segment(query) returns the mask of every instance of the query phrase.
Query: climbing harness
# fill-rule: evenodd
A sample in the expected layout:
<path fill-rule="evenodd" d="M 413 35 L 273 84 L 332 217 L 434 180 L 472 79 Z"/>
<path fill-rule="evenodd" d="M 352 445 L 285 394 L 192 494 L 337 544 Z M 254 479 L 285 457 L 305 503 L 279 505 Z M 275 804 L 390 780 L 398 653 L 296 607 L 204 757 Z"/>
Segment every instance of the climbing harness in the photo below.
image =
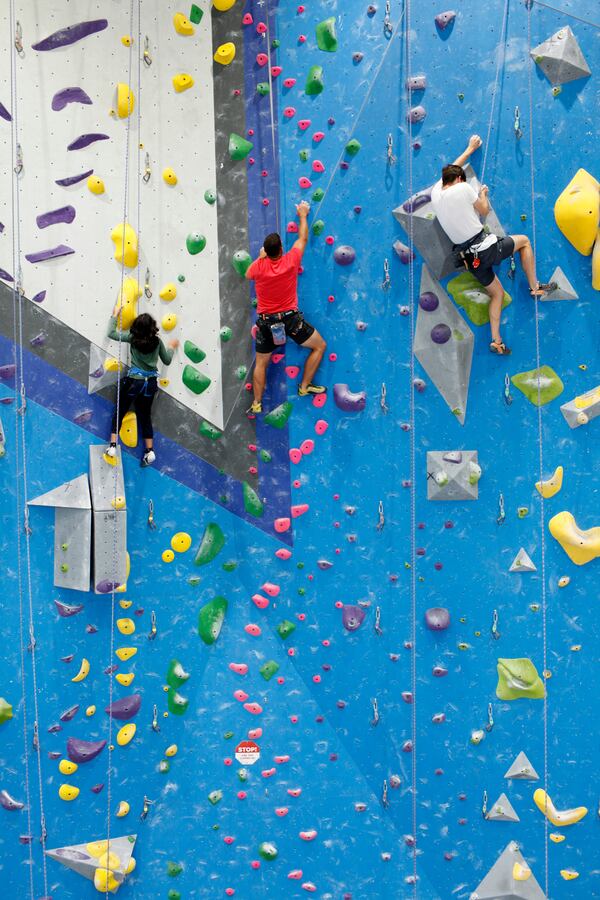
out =
<path fill-rule="evenodd" d="M 378 703 L 375 697 L 372 701 L 373 717 L 370 724 L 374 727 L 379 724 L 380 718 L 378 707 Z"/>
<path fill-rule="evenodd" d="M 518 105 L 516 105 L 514 113 L 514 121 L 513 128 L 516 139 L 519 140 L 524 135 L 521 128 L 520 115 L 520 110 Z"/>
<path fill-rule="evenodd" d="M 492 637 L 497 641 L 500 637 L 500 633 L 498 629 L 498 625 L 499 619 L 497 609 L 493 609 L 493 618 L 492 622 L 491 631 Z"/>
<path fill-rule="evenodd" d="M 389 262 L 387 258 L 385 258 L 383 267 L 384 269 L 384 279 L 382 283 L 382 289 L 385 291 L 390 290 L 391 284 Z"/>
<path fill-rule="evenodd" d="M 379 519 L 376 527 L 377 531 L 381 532 L 384 528 L 385 522 L 384 510 L 383 501 L 380 500 L 378 504 L 378 513 Z"/>
<path fill-rule="evenodd" d="M 380 407 L 383 413 L 387 414 L 389 410 L 387 403 L 387 390 L 385 382 L 381 385 L 380 403 Z"/>
<path fill-rule="evenodd" d="M 508 406 L 512 405 L 513 400 L 512 396 L 510 392 L 510 378 L 507 372 L 504 377 L 504 388 L 503 395 L 505 404 Z"/>
<path fill-rule="evenodd" d="M 154 500 L 150 499 L 148 505 L 148 517 L 147 522 L 148 526 L 151 530 L 155 530 L 157 526 L 154 519 L 154 506 L 153 501 Z"/>
<path fill-rule="evenodd" d="M 397 159 L 394 154 L 393 137 L 391 133 L 389 133 L 387 139 L 387 163 L 389 167 L 395 164 Z"/>
<path fill-rule="evenodd" d="M 156 615 L 154 609 L 151 612 L 151 629 L 148 636 L 148 640 L 153 640 L 157 637 L 157 632 Z"/>
<path fill-rule="evenodd" d="M 502 493 L 500 493 L 498 503 L 498 515 L 496 520 L 498 525 L 502 525 L 504 523 L 506 516 L 504 502 L 504 498 Z"/>
<path fill-rule="evenodd" d="M 377 606 L 375 612 L 375 617 L 374 630 L 377 635 L 380 636 L 383 634 L 380 623 L 381 619 L 381 610 L 379 606 Z"/>

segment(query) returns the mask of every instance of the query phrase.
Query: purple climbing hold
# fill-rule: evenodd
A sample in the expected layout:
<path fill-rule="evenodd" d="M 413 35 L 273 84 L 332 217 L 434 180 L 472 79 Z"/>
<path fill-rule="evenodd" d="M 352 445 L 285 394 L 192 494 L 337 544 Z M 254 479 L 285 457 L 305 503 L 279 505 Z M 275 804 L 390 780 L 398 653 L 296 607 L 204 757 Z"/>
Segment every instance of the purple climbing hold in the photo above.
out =
<path fill-rule="evenodd" d="M 55 183 L 60 186 L 64 186 L 66 187 L 74 185 L 86 179 L 91 175 L 92 175 L 94 170 L 92 169 L 78 175 L 74 176 L 67 177 L 63 179 L 56 180 Z"/>
<path fill-rule="evenodd" d="M 415 255 L 413 251 L 410 250 L 410 248 L 399 240 L 396 240 L 393 245 L 393 249 L 403 264 L 407 265 L 410 261 L 415 259 Z"/>
<path fill-rule="evenodd" d="M 44 332 L 40 332 L 29 341 L 31 347 L 37 347 L 44 346 L 48 335 Z"/>
<path fill-rule="evenodd" d="M 342 612 L 342 622 L 345 629 L 351 632 L 356 631 L 361 625 L 366 615 L 364 611 L 360 606 L 354 605 L 344 605 Z"/>
<path fill-rule="evenodd" d="M 48 733 L 53 734 L 62 731 L 62 725 L 61 725 L 57 723 L 50 726 L 47 728 Z"/>
<path fill-rule="evenodd" d="M 108 21 L 105 19 L 99 19 L 82 22 L 59 30 L 53 33 L 46 38 L 32 45 L 32 49 L 40 51 L 48 51 L 73 44 L 86 37 L 104 30 L 108 27 Z"/>
<path fill-rule="evenodd" d="M 87 105 L 92 105 L 92 100 L 84 90 L 78 87 L 70 87 L 57 92 L 53 97 L 51 107 L 55 111 L 59 111 L 63 109 L 70 103 L 79 103 Z"/>
<path fill-rule="evenodd" d="M 445 344 L 450 338 L 452 333 L 450 327 L 444 323 L 438 323 L 431 331 L 430 335 L 433 342 L 437 344 Z"/>
<path fill-rule="evenodd" d="M 362 52 L 354 52 L 352 56 L 353 61 L 356 65 L 357 64 L 361 62 L 364 56 Z"/>
<path fill-rule="evenodd" d="M 69 738 L 67 742 L 67 755 L 71 761 L 80 764 L 86 763 L 92 760 L 99 755 L 106 745 L 106 740 L 91 742 L 75 738 Z"/>
<path fill-rule="evenodd" d="M 0 805 L 5 809 L 9 811 L 15 811 L 20 810 L 24 808 L 24 803 L 15 799 L 5 790 L 0 790 Z"/>
<path fill-rule="evenodd" d="M 456 12 L 452 10 L 440 13 L 435 16 L 435 24 L 440 30 L 444 30 L 455 20 L 456 16 Z"/>
<path fill-rule="evenodd" d="M 52 760 L 59 759 L 62 755 L 63 754 L 59 751 L 49 751 L 48 754 L 48 758 Z"/>
<path fill-rule="evenodd" d="M 76 253 L 73 249 L 65 245 L 60 244 L 56 247 L 30 254 L 25 254 L 25 258 L 32 264 Z"/>
<path fill-rule="evenodd" d="M 76 211 L 73 206 L 68 205 L 37 216 L 36 219 L 37 226 L 42 229 L 54 224 L 63 223 L 69 224 L 75 219 Z"/>
<path fill-rule="evenodd" d="M 374 16 L 377 11 L 377 7 L 375 5 L 371 4 L 370 4 L 367 9 L 367 15 L 371 17 Z"/>
<path fill-rule="evenodd" d="M 88 423 L 92 419 L 93 413 L 92 409 L 87 409 L 77 414 L 73 419 L 74 423 L 81 425 Z"/>
<path fill-rule="evenodd" d="M 348 266 L 354 262 L 356 255 L 354 248 L 348 245 L 340 245 L 335 250 L 333 255 L 336 263 L 343 266 Z"/>
<path fill-rule="evenodd" d="M 97 626 L 96 626 L 92 624 L 88 624 L 87 626 L 86 624 L 86 633 L 91 634 L 96 634 L 98 630 Z"/>
<path fill-rule="evenodd" d="M 100 783 L 93 785 L 90 789 L 93 793 L 98 794 L 102 791 L 104 787 L 104 783 Z"/>
<path fill-rule="evenodd" d="M 359 412 L 365 409 L 366 403 L 366 391 L 354 392 L 350 391 L 347 384 L 338 383 L 334 385 L 334 401 L 337 407 L 345 412 Z"/>
<path fill-rule="evenodd" d="M 440 607 L 430 607 L 425 612 L 425 624 L 430 630 L 439 631 L 447 629 L 450 624 L 450 613 L 446 608 Z"/>
<path fill-rule="evenodd" d="M 45 299 L 46 295 L 46 290 L 44 290 L 39 292 L 31 298 L 32 302 L 41 303 Z"/>
<path fill-rule="evenodd" d="M 412 76 L 407 79 L 405 84 L 407 91 L 412 91 L 425 90 L 427 86 L 427 81 L 425 75 L 420 75 L 416 76 Z"/>
<path fill-rule="evenodd" d="M 431 201 L 431 192 L 423 191 L 417 193 L 404 202 L 402 206 L 403 210 L 408 213 L 413 213 L 417 210 Z"/>
<path fill-rule="evenodd" d="M 331 568 L 332 568 L 333 564 L 329 560 L 323 559 L 319 559 L 317 562 L 318 567 L 323 571 L 325 571 Z"/>
<path fill-rule="evenodd" d="M 110 675 L 117 671 L 118 669 L 118 664 L 114 664 L 104 669 L 104 674 L 106 675 Z"/>
<path fill-rule="evenodd" d="M 419 305 L 424 311 L 431 312 L 437 309 L 439 305 L 439 300 L 437 296 L 432 292 L 424 292 L 419 298 Z"/>
<path fill-rule="evenodd" d="M 65 722 L 71 721 L 79 710 L 80 706 L 77 704 L 64 711 L 60 716 L 60 721 Z"/>
<path fill-rule="evenodd" d="M 12 275 L 5 270 L 1 268 L 0 269 L 0 279 L 6 281 L 10 282 L 14 282 L 14 279 Z"/>
<path fill-rule="evenodd" d="M 14 377 L 16 370 L 16 364 L 6 364 L 0 366 L 0 380 L 10 379 Z"/>
<path fill-rule="evenodd" d="M 445 677 L 448 673 L 448 669 L 442 666 L 438 665 L 433 667 L 432 674 L 436 677 Z"/>
<path fill-rule="evenodd" d="M 4 119 L 9 122 L 13 121 L 12 120 L 12 117 L 10 113 L 4 105 L 0 102 L 0 117 Z"/>
<path fill-rule="evenodd" d="M 412 107 L 406 115 L 407 121 L 413 124 L 419 123 L 425 119 L 427 114 L 425 108 L 421 105 L 417 105 L 419 106 Z"/>
<path fill-rule="evenodd" d="M 98 141 L 109 140 L 109 136 L 103 133 L 87 133 L 81 135 L 69 144 L 67 148 L 68 151 L 77 150 L 85 148 L 91 144 Z"/>
<path fill-rule="evenodd" d="M 114 719 L 121 720 L 127 720 L 133 718 L 139 711 L 141 703 L 141 694 L 134 694 L 127 697 L 121 698 L 108 705 L 104 711 Z"/>
<path fill-rule="evenodd" d="M 113 590 L 117 590 L 121 585 L 118 583 L 107 580 L 103 580 L 97 584 L 95 589 L 97 593 L 104 594 L 108 594 L 113 592 Z"/>

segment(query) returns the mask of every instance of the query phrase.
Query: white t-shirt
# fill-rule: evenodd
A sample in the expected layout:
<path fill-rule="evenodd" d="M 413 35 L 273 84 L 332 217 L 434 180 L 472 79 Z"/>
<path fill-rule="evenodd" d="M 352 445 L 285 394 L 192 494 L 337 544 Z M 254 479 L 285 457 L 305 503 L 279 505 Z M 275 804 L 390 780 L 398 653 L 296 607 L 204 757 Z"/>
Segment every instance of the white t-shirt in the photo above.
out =
<path fill-rule="evenodd" d="M 431 198 L 434 210 L 441 226 L 454 245 L 466 242 L 482 231 L 482 226 L 479 216 L 473 205 L 479 197 L 476 192 L 467 182 L 460 182 L 443 189 L 441 179 L 432 188 Z"/>

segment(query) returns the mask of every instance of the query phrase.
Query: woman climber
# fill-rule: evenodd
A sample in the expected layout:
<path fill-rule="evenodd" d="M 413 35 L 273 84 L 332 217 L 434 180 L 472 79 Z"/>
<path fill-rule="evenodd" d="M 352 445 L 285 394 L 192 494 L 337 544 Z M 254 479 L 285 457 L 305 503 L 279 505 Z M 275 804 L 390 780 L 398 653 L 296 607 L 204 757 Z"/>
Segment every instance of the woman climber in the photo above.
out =
<path fill-rule="evenodd" d="M 175 349 L 179 346 L 179 341 L 175 339 L 170 341 L 168 350 L 158 335 L 159 329 L 154 319 L 147 312 L 137 316 L 128 330 L 121 331 L 118 326 L 118 310 L 115 309 L 111 318 L 107 336 L 116 341 L 121 341 L 130 345 L 131 364 L 128 375 L 121 381 L 118 399 L 118 418 L 116 408 L 113 416 L 110 443 L 105 452 L 106 457 L 112 458 L 116 457 L 117 439 L 124 416 L 133 404 L 145 446 L 145 450 L 141 460 L 142 468 L 151 465 L 156 458 L 153 448 L 153 430 L 151 418 L 151 410 L 154 397 L 157 391 L 158 359 L 167 366 L 171 363 Z"/>

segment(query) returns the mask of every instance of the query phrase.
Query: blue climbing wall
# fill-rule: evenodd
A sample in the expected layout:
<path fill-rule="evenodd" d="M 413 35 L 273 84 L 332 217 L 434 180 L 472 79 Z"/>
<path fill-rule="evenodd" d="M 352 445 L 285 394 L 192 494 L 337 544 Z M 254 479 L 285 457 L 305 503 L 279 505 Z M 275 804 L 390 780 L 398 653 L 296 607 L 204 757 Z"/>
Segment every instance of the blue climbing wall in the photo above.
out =
<path fill-rule="evenodd" d="M 450 28 L 436 28 L 439 5 L 422 0 L 410 10 L 391 0 L 389 31 L 384 28 L 385 2 L 371 12 L 363 0 L 309 0 L 304 6 L 240 1 L 226 14 L 237 29 L 245 12 L 245 97 L 247 121 L 255 122 L 255 168 L 249 175 L 248 247 L 256 253 L 265 228 L 294 221 L 294 203 L 307 198 L 324 229 L 310 240 L 299 287 L 302 309 L 329 342 L 319 378 L 331 388 L 323 407 L 295 395 L 303 353 L 292 345 L 271 369 L 265 409 L 289 399 L 293 410 L 285 431 L 257 422 L 255 443 L 275 460 L 257 463 L 264 509 L 259 528 L 242 506 L 240 485 L 213 468 L 206 478 L 178 477 L 176 452 L 165 466 L 141 471 L 133 453 L 124 454 L 131 573 L 125 595 L 98 596 L 53 588 L 53 510 L 31 510 L 29 539 L 23 532 L 22 503 L 87 470 L 89 447 L 108 428 L 108 406 L 96 407 L 90 431 L 60 415 L 26 346 L 22 379 L 35 397 L 19 415 L 19 376 L 0 368 L 0 413 L 4 430 L 0 589 L 4 629 L 0 693 L 13 706 L 13 718 L 0 725 L 1 788 L 26 807 L 0 810 L 0 869 L 10 897 L 95 897 L 94 885 L 42 853 L 39 837 L 43 812 L 49 849 L 135 833 L 135 869 L 118 893 L 134 898 L 221 897 L 424 898 L 469 898 L 510 841 L 517 841 L 544 894 L 554 899 L 600 897 L 598 875 L 597 560 L 576 567 L 549 533 L 548 520 L 565 509 L 583 530 L 600 524 L 597 421 L 571 431 L 558 407 L 598 385 L 600 331 L 589 258 L 579 255 L 554 225 L 553 203 L 580 167 L 599 177 L 594 123 L 599 91 L 596 75 L 564 85 L 558 95 L 535 65 L 532 72 L 533 123 L 529 109 L 528 11 L 522 3 L 509 3 L 506 45 L 500 40 L 505 2 L 464 0 Z M 485 179 L 504 230 L 534 236 L 540 281 L 561 266 L 580 299 L 533 304 L 519 266 L 512 280 L 506 262 L 500 274 L 513 302 L 503 312 L 502 335 L 514 352 L 507 360 L 488 353 L 489 328 L 470 323 L 475 340 L 465 425 L 460 424 L 411 353 L 423 260 L 404 265 L 391 246 L 410 241 L 391 213 L 413 192 L 428 187 L 474 132 L 487 136 L 498 52 L 501 56 Z M 428 502 L 428 451 L 477 451 L 482 473 L 474 501 Z M 597 53 L 597 3 L 561 0 L 563 14 L 534 3 L 530 13 L 531 47 L 570 24 L 592 69 Z M 530 658 L 545 683 L 547 699 L 501 701 L 496 694 L 498 658 Z M 113 683 L 113 700 L 138 692 L 142 699 L 134 740 L 121 748 L 105 711 L 114 672 L 136 673 L 130 688 Z M 538 409 L 508 378 L 549 365 L 565 385 L 560 397 Z M 113 743 L 69 777 L 58 773 L 68 737 Z M 558 809 L 589 806 L 588 816 L 568 829 L 550 826 L 533 802 L 533 791 L 544 787 Z M 198 638 L 198 611 L 218 595 L 229 600 L 219 640 L 209 646 Z M 253 93 L 269 72 L 254 61 L 265 45 L 255 26 L 269 17 L 272 48 L 274 132 L 269 97 Z M 165 678 L 173 658 L 190 674 L 179 690 L 189 702 L 183 715 L 169 714 Z M 406 72 L 427 75 L 427 88 L 409 102 L 423 104 L 427 117 L 407 133 Z M 226 545 L 207 567 L 195 567 L 194 554 L 209 523 L 220 526 Z M 333 401 L 334 383 L 367 393 L 365 410 L 345 413 Z M 336 19 L 338 52 L 318 51 L 314 26 L 330 15 Z M 504 773 L 523 750 L 541 778 L 538 782 L 507 780 Z M 260 760 L 243 768 L 234 749 L 251 732 L 260 746 Z M 534 484 L 564 466 L 563 489 L 543 502 Z M 520 821 L 492 821 L 484 816 L 505 792 Z M 450 628 L 434 633 L 423 624 L 428 607 L 449 609 Z M 191 535 L 192 548 L 166 563 L 162 555 L 178 531 Z M 311 65 L 323 66 L 324 92 L 307 97 L 303 87 Z M 272 521 L 289 514 L 289 503 L 309 507 L 278 537 Z M 521 547 L 529 553 L 535 572 L 508 572 Z M 56 372 L 65 407 L 82 387 Z M 342 244 L 356 249 L 351 266 L 336 265 L 333 253 Z M 85 607 L 72 617 L 59 617 L 54 600 Z M 136 623 L 133 636 L 120 635 L 114 619 L 127 616 Z M 119 662 L 113 652 L 122 645 L 138 649 L 131 662 Z M 14 363 L 14 345 L 3 337 L 1 365 Z M 58 799 L 63 782 L 80 788 L 75 801 Z M 83 657 L 91 664 L 86 680 L 73 683 Z M 280 667 L 268 681 L 259 671 L 270 660 Z M 351 137 L 361 142 L 356 157 L 343 152 Z M 532 195 L 530 137 L 533 129 L 535 190 Z M 121 800 L 131 806 L 127 817 L 115 817 Z M 276 845 L 276 858 L 266 859 L 264 842 Z M 282 621 L 296 626 L 287 638 L 280 635 Z M 147 527 L 150 499 L 157 529 Z M 40 754 L 32 744 L 37 715 Z M 514 136 L 516 106 L 523 137 Z M 78 704 L 70 722 L 59 716 Z M 482 151 L 471 160 L 480 172 Z"/>

